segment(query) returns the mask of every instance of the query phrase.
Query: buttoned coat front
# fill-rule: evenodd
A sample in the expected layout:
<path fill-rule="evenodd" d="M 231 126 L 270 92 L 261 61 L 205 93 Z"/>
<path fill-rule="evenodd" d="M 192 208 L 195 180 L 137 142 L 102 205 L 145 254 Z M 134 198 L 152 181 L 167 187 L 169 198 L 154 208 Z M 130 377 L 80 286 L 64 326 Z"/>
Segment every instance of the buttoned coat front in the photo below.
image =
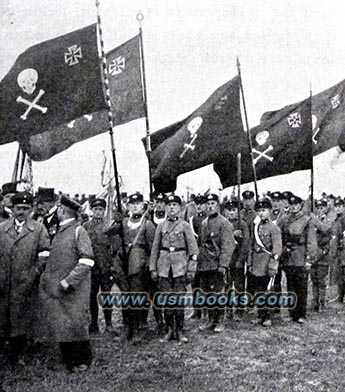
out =
<path fill-rule="evenodd" d="M 214 215 L 216 216 L 206 218 L 202 223 L 199 232 L 198 242 L 200 247 L 200 255 L 198 265 L 198 270 L 203 271 L 216 270 L 220 267 L 229 268 L 233 253 L 235 249 L 235 240 L 233 234 L 233 226 L 226 218 L 219 214 Z"/>
<path fill-rule="evenodd" d="M 168 278 L 170 270 L 171 268 L 174 279 L 176 277 L 184 276 L 189 271 L 196 272 L 196 261 L 190 260 L 190 256 L 194 255 L 198 255 L 198 246 L 188 222 L 179 219 L 174 222 L 167 220 L 157 226 L 151 253 L 150 264 L 150 271 L 156 271 L 159 277 Z M 184 250 L 169 252 L 168 248 L 179 248 Z"/>
<path fill-rule="evenodd" d="M 257 224 L 258 226 L 258 234 L 265 248 L 268 252 L 264 251 L 259 245 L 256 240 L 254 231 L 251 236 L 251 243 L 248 261 L 249 271 L 257 277 L 266 276 L 270 270 L 277 272 L 278 268 L 278 260 L 275 260 L 273 256 L 276 255 L 280 258 L 282 251 L 282 241 L 280 228 L 269 219 L 268 219 L 263 222 L 254 223 L 254 230 Z"/>
<path fill-rule="evenodd" d="M 39 278 L 43 265 L 42 261 L 38 258 L 38 253 L 50 249 L 50 242 L 48 234 L 45 228 L 42 224 L 28 218 L 18 235 L 15 229 L 14 217 L 0 224 L 0 337 L 30 336 L 33 328 L 34 317 L 36 306 Z"/>

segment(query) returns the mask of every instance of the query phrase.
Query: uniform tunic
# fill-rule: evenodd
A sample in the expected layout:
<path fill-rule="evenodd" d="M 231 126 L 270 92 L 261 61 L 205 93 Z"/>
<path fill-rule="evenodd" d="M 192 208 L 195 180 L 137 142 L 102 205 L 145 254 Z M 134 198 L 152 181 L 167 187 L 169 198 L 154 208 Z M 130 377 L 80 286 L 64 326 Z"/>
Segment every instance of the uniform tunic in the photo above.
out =
<path fill-rule="evenodd" d="M 196 272 L 196 262 L 189 259 L 191 255 L 196 255 L 199 253 L 197 244 L 189 225 L 186 221 L 179 219 L 174 221 L 167 219 L 157 227 L 151 253 L 150 264 L 150 271 L 156 271 L 159 277 L 168 278 L 171 270 L 173 278 L 183 276 L 189 271 Z M 174 251 L 170 251 L 170 249 L 177 249 Z"/>

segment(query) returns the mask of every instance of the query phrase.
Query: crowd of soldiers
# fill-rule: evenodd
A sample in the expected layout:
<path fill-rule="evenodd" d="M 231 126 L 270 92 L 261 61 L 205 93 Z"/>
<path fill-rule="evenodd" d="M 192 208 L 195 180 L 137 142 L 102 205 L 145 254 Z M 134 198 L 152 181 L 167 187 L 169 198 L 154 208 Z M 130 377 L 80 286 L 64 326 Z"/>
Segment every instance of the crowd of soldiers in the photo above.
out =
<path fill-rule="evenodd" d="M 55 195 L 53 188 L 40 188 L 35 196 L 27 192 L 17 192 L 15 183 L 3 184 L 0 200 L 0 361 L 18 365 L 24 363 L 23 353 L 28 342 L 59 342 L 62 360 L 71 371 L 79 372 L 87 370 L 93 360 L 89 334 L 100 334 L 98 294 L 110 292 L 115 284 L 122 293 L 147 293 L 151 299 L 158 293 L 185 293 L 189 285 L 206 293 L 220 294 L 231 290 L 237 293 L 248 293 L 253 300 L 258 293 L 274 292 L 279 296 L 282 292 L 282 283 L 286 277 L 287 291 L 296 294 L 296 303 L 289 310 L 292 321 L 303 325 L 306 321 L 308 283 L 309 275 L 312 283 L 312 311 L 323 312 L 326 306 L 326 290 L 328 279 L 338 283 L 338 302 L 343 303 L 345 292 L 345 260 L 343 256 L 345 235 L 344 199 L 326 196 L 312 203 L 288 192 L 272 192 L 257 200 L 253 191 L 243 191 L 241 200 L 231 196 L 220 200 L 217 194 L 192 195 L 187 204 L 176 194 L 156 194 L 152 202 L 145 202 L 143 194 L 122 195 L 122 213 L 117 213 L 110 223 L 105 218 L 107 203 L 102 197 L 90 200 L 91 217 L 80 214 L 81 202 L 63 194 Z M 226 317 L 239 321 L 246 313 L 254 313 L 257 317 L 251 321 L 266 328 L 272 326 L 273 312 L 280 313 L 279 305 L 274 310 L 252 301 L 245 305 L 239 304 L 226 308 L 216 307 L 205 310 L 195 304 L 190 319 L 204 319 L 198 330 L 219 333 L 224 331 Z M 183 305 L 163 308 L 153 307 L 157 331 L 163 343 L 172 340 L 189 342 L 184 327 L 185 311 Z M 149 308 L 122 308 L 123 329 L 122 336 L 130 343 L 138 345 L 148 324 Z M 112 336 L 117 334 L 112 325 L 112 310 L 104 307 L 105 331 Z"/>

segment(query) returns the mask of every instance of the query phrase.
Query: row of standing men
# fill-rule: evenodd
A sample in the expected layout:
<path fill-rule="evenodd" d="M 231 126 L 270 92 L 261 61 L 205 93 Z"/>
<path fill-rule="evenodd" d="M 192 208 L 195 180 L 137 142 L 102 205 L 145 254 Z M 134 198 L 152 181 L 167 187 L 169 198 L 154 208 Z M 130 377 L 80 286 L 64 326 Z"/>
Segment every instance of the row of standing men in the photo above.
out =
<path fill-rule="evenodd" d="M 285 272 L 289 291 L 296 293 L 298 305 L 290 311 L 293 320 L 304 324 L 306 315 L 307 281 L 309 268 L 313 286 L 313 309 L 317 311 L 325 308 L 326 277 L 331 260 L 339 260 L 339 301 L 343 301 L 344 287 L 342 276 L 343 201 L 335 202 L 336 220 L 327 217 L 328 201 L 320 200 L 315 203 L 316 214 L 308 214 L 305 202 L 297 196 L 272 193 L 270 197 L 255 202 L 253 191 L 244 191 L 242 205 L 236 200 L 229 200 L 222 206 L 216 194 L 199 195 L 182 211 L 181 198 L 176 195 L 156 195 L 154 206 L 145 210 L 143 196 L 138 192 L 128 198 L 128 217 L 119 216 L 110 225 L 104 218 L 106 203 L 104 199 L 96 199 L 90 204 L 94 216 L 81 227 L 76 220 L 80 204 L 65 196 L 60 197 L 57 213 L 53 214 L 41 203 L 42 211 L 32 212 L 33 196 L 22 191 L 11 196 L 13 218 L 2 214 L 4 222 L 0 224 L 1 269 L 6 272 L 0 282 L 0 299 L 2 303 L 0 318 L 0 343 L 7 344 L 14 361 L 19 359 L 26 338 L 59 342 L 63 359 L 67 366 L 75 371 L 83 371 L 90 365 L 92 357 L 88 333 L 98 331 L 98 305 L 96 297 L 99 290 L 108 292 L 115 282 L 121 291 L 157 293 L 162 292 L 184 292 L 189 282 L 207 292 L 221 292 L 230 287 L 242 292 L 247 278 L 247 291 L 253 295 L 266 290 L 271 277 L 275 276 L 276 290 L 281 292 L 281 270 Z M 166 332 L 162 341 L 177 339 L 183 342 L 189 341 L 184 331 L 184 311 L 182 307 L 176 309 L 154 310 L 158 329 Z M 147 323 L 147 310 L 123 309 L 123 316 L 126 338 L 133 342 L 140 340 L 139 329 Z M 210 309 L 208 321 L 199 328 L 221 333 L 224 329 L 224 309 Z M 257 322 L 265 326 L 271 326 L 271 312 L 264 308 L 259 308 Z M 111 311 L 104 309 L 107 330 L 112 330 Z M 87 316 L 89 305 L 91 309 L 91 325 Z M 245 309 L 238 308 L 235 313 L 240 316 Z M 196 316 L 200 315 L 200 310 L 196 309 Z M 49 188 L 45 196 L 52 193 Z M 48 196 L 45 201 L 53 202 Z M 243 208 L 240 215 L 237 208 Z"/>

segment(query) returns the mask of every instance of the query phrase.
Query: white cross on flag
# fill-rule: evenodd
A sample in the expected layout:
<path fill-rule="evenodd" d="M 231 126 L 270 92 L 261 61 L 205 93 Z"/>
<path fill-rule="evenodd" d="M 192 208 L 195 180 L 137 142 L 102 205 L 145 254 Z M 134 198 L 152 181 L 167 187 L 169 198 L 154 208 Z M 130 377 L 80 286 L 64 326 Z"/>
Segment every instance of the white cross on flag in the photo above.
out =
<path fill-rule="evenodd" d="M 336 109 L 339 105 L 340 107 L 340 94 L 339 94 L 335 95 L 335 96 L 331 98 L 331 103 L 332 109 Z"/>
<path fill-rule="evenodd" d="M 80 59 L 82 58 L 82 54 L 81 47 L 77 45 L 73 45 L 68 48 L 68 52 L 65 52 L 65 63 L 71 66 L 78 64 Z"/>
<path fill-rule="evenodd" d="M 301 124 L 301 117 L 300 113 L 296 112 L 291 114 L 290 114 L 288 118 L 288 123 L 290 127 L 295 128 L 299 128 Z"/>
<path fill-rule="evenodd" d="M 113 76 L 122 73 L 125 68 L 125 57 L 121 56 L 119 56 L 110 63 L 109 68 L 109 73 Z"/>

